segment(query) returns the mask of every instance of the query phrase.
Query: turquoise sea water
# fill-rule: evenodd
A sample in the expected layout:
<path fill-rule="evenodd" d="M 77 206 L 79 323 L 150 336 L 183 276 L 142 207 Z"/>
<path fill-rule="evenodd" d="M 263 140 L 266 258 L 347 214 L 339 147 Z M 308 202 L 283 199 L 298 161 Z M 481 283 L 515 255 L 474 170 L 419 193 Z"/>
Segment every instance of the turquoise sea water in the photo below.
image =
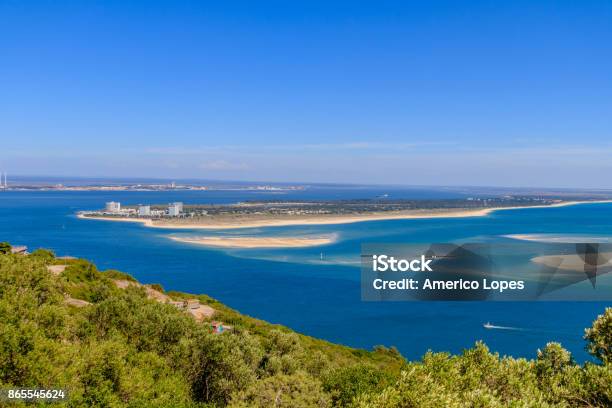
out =
<path fill-rule="evenodd" d="M 531 357 L 549 341 L 558 341 L 573 352 L 578 361 L 587 359 L 582 338 L 583 329 L 610 303 L 598 302 L 415 302 L 372 303 L 360 301 L 359 245 L 366 242 L 427 243 L 495 239 L 508 234 L 541 234 L 552 236 L 612 237 L 612 204 L 593 204 L 554 208 L 499 211 L 485 217 L 445 219 L 377 221 L 342 225 L 279 227 L 219 231 L 150 229 L 139 224 L 85 220 L 75 218 L 75 211 L 101 208 L 105 201 L 113 200 L 128 204 L 180 201 L 187 203 L 225 203 L 251 199 L 308 199 L 375 198 L 381 191 L 368 189 L 318 188 L 282 194 L 266 192 L 229 191 L 155 192 L 0 192 L 0 241 L 52 249 L 59 255 L 72 255 L 93 260 L 101 269 L 114 268 L 128 272 L 144 283 L 160 283 L 167 289 L 209 294 L 243 313 L 275 323 L 286 325 L 299 332 L 356 347 L 370 348 L 377 344 L 394 345 L 409 359 L 419 358 L 426 350 L 458 352 L 481 339 L 501 354 Z M 196 235 L 313 235 L 332 235 L 336 242 L 326 246 L 296 249 L 220 250 L 172 241 L 167 237 Z M 394 198 L 448 198 L 461 196 L 453 192 L 418 190 L 385 190 Z M 483 329 L 484 322 L 522 330 Z"/>

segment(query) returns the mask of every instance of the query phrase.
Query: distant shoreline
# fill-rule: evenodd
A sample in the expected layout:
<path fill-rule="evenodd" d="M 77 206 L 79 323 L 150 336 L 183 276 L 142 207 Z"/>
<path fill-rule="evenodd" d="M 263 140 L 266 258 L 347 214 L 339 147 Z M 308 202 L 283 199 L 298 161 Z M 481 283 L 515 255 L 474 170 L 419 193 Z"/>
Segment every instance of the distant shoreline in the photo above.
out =
<path fill-rule="evenodd" d="M 479 217 L 485 216 L 497 211 L 522 209 L 545 208 L 552 208 L 583 204 L 611 203 L 612 200 L 599 200 L 595 201 L 566 201 L 548 205 L 522 206 L 473 209 L 431 210 L 409 210 L 396 212 L 348 215 L 318 215 L 310 217 L 301 216 L 288 218 L 268 216 L 258 218 L 250 216 L 242 217 L 224 217 L 229 219 L 220 220 L 213 217 L 207 223 L 189 223 L 189 220 L 158 220 L 135 218 L 119 217 L 87 216 L 79 213 L 77 217 L 82 219 L 142 223 L 145 227 L 168 229 L 209 229 L 213 230 L 234 229 L 266 227 L 312 225 L 334 225 L 373 221 L 412 219 L 456 218 Z"/>

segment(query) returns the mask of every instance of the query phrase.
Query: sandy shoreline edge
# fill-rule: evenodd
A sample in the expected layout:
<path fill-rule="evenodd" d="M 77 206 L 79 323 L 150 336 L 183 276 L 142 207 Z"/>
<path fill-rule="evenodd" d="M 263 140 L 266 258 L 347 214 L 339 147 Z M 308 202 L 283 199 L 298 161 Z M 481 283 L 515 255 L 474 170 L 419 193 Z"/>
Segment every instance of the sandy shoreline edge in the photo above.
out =
<path fill-rule="evenodd" d="M 405 213 L 346 216 L 315 217 L 287 219 L 271 219 L 247 221 L 223 222 L 213 221 L 206 224 L 195 224 L 173 223 L 156 224 L 150 219 L 111 217 L 89 217 L 82 214 L 76 216 L 81 219 L 141 223 L 146 227 L 168 229 L 209 229 L 214 230 L 285 226 L 314 225 L 328 225 L 345 224 L 361 222 L 406 219 L 464 218 L 485 216 L 497 211 L 542 208 L 553 208 L 576 205 L 585 204 L 612 203 L 612 200 L 599 200 L 597 201 L 568 201 L 547 205 L 516 207 L 503 207 L 472 210 L 468 209 L 439 212 L 428 211 L 417 213 L 413 211 Z"/>
<path fill-rule="evenodd" d="M 295 248 L 317 246 L 325 245 L 335 242 L 335 238 L 330 236 L 314 237 L 216 237 L 213 236 L 209 237 L 169 237 L 170 239 L 180 242 L 220 248 L 243 248 L 247 249 L 262 248 Z"/>

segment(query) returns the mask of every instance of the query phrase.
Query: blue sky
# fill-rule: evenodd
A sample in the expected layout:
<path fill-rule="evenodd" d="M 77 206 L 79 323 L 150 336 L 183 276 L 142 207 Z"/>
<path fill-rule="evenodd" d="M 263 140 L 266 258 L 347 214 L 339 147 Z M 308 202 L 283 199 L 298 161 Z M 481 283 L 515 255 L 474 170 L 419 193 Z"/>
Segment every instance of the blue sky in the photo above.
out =
<path fill-rule="evenodd" d="M 412 2 L 241 1 L 103 1 L 0 1 L 0 168 L 13 174 L 42 175 L 192 178 L 401 184 L 584 187 L 612 187 L 612 1 Z"/>

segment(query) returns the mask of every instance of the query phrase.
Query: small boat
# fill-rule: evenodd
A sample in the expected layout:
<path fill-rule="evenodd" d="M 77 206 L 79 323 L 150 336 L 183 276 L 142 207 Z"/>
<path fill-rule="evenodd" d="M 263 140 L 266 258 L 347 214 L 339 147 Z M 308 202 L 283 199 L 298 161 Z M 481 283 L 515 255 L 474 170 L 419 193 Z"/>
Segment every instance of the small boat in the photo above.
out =
<path fill-rule="evenodd" d="M 483 324 L 483 327 L 486 329 L 490 329 L 494 328 L 494 325 L 490 324 L 490 322 L 486 322 L 488 323 Z"/>

